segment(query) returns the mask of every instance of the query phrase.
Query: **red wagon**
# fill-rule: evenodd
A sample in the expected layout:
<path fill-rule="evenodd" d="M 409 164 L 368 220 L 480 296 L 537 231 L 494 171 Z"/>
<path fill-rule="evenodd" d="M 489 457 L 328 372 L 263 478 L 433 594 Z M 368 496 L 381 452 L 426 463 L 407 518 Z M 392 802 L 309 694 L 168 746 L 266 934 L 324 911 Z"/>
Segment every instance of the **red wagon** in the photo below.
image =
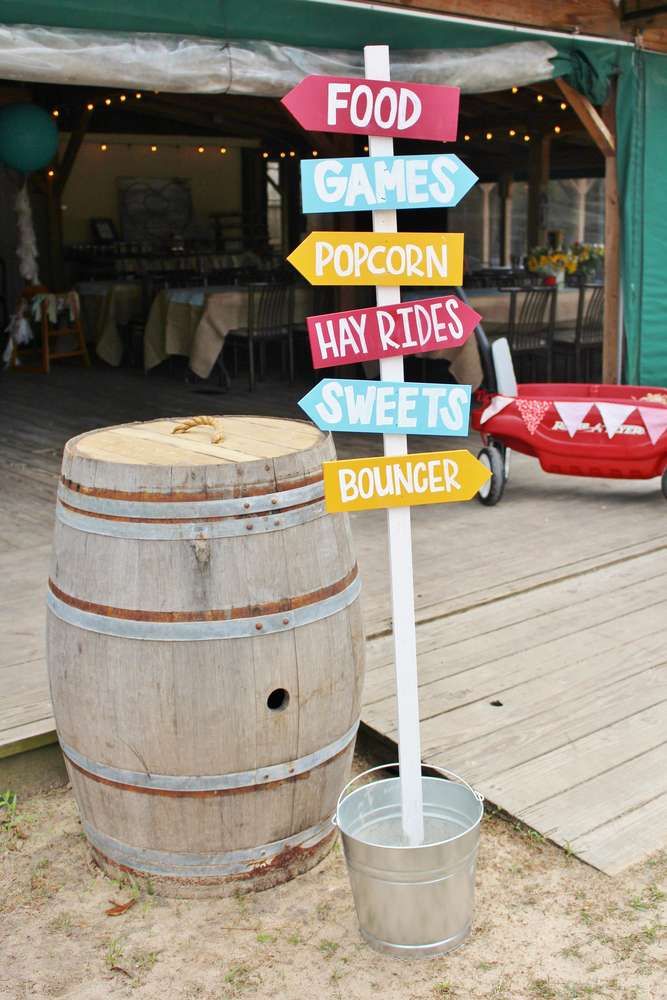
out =
<path fill-rule="evenodd" d="M 662 494 L 667 498 L 667 389 L 647 386 L 556 383 L 515 384 L 507 342 L 499 340 L 490 351 L 487 344 L 479 343 L 484 366 L 486 387 L 476 392 L 477 408 L 473 411 L 472 426 L 481 434 L 484 446 L 478 456 L 491 470 L 492 476 L 477 497 L 484 505 L 494 505 L 500 500 L 508 477 L 510 449 L 537 458 L 545 472 L 578 476 L 624 479 L 646 479 L 661 477 Z"/>

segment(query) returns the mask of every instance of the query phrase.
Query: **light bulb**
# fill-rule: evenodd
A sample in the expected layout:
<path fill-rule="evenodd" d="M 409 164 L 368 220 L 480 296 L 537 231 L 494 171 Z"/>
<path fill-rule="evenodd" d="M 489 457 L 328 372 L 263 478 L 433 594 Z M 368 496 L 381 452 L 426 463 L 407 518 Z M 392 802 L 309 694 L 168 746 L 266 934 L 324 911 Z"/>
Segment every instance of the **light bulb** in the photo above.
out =
<path fill-rule="evenodd" d="M 543 103 L 544 98 L 542 94 L 538 94 L 537 97 L 537 101 L 541 103 L 542 101 Z"/>
<path fill-rule="evenodd" d="M 471 138 L 469 134 L 465 134 L 464 137 L 464 141 L 468 142 L 470 139 Z"/>
<path fill-rule="evenodd" d="M 52 178 L 53 177 L 55 176 L 55 172 L 53 169 L 49 169 L 48 172 L 48 177 Z"/>
<path fill-rule="evenodd" d="M 54 109 L 52 112 L 52 116 L 58 118 L 60 113 L 58 109 Z"/>
<path fill-rule="evenodd" d="M 108 148 L 107 144 L 101 144 L 100 147 L 100 151 L 105 152 L 109 149 Z"/>
<path fill-rule="evenodd" d="M 512 129 L 510 129 L 509 132 L 509 136 L 511 137 L 515 137 L 516 135 L 516 130 Z"/>
<path fill-rule="evenodd" d="M 158 149 L 157 145 L 151 145 L 150 150 L 152 153 L 156 153 L 158 150 Z"/>
<path fill-rule="evenodd" d="M 94 110 L 94 106 L 92 103 L 88 103 L 85 108 L 89 111 L 93 111 Z"/>
<path fill-rule="evenodd" d="M 530 140 L 530 136 L 531 135 L 525 134 L 523 138 L 525 142 L 531 141 Z"/>
<path fill-rule="evenodd" d="M 120 102 L 125 102 L 127 99 L 126 94 L 125 96 L 124 94 L 119 97 Z"/>
<path fill-rule="evenodd" d="M 269 155 L 269 153 L 265 151 L 265 152 L 262 153 L 262 157 L 265 159 L 268 159 Z"/>
<path fill-rule="evenodd" d="M 198 148 L 197 146 L 197 151 L 199 154 L 203 154 L 205 151 L 205 147 L 201 146 L 199 146 Z"/>
<path fill-rule="evenodd" d="M 560 104 L 560 108 L 561 110 L 565 110 L 567 109 L 567 105 L 565 102 L 561 102 Z"/>
<path fill-rule="evenodd" d="M 290 157 L 292 158 L 296 157 L 294 156 L 296 155 L 294 150 L 291 150 L 289 154 Z"/>
<path fill-rule="evenodd" d="M 280 158 L 284 158 L 286 157 L 286 153 L 283 151 L 281 151 L 279 155 L 280 155 Z"/>
<path fill-rule="evenodd" d="M 492 140 L 493 136 L 493 133 L 489 131 L 490 132 L 486 132 L 485 138 L 488 140 Z"/>
<path fill-rule="evenodd" d="M 312 150 L 312 155 L 313 157 L 317 157 L 318 155 L 318 151 L 316 150 Z"/>
<path fill-rule="evenodd" d="M 518 91 L 518 87 L 514 86 L 511 88 L 511 92 L 515 95 Z"/>
<path fill-rule="evenodd" d="M 561 128 L 559 125 L 555 125 L 557 126 L 554 126 L 554 131 L 556 134 L 560 134 L 561 130 Z"/>
<path fill-rule="evenodd" d="M 106 98 L 104 104 L 105 102 L 105 105 L 109 106 L 113 103 L 112 102 L 111 98 Z"/>
<path fill-rule="evenodd" d="M 220 147 L 219 152 L 224 155 L 225 154 L 227 153 L 227 148 L 225 147 Z"/>

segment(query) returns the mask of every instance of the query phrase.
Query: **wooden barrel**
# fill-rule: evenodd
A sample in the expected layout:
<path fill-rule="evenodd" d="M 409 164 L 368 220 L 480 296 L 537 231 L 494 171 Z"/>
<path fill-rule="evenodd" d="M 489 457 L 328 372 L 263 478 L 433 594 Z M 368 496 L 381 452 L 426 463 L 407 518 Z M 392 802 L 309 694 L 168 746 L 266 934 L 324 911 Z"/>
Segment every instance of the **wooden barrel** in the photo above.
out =
<path fill-rule="evenodd" d="M 221 895 L 270 887 L 310 868 L 325 854 L 333 840 L 332 816 L 351 761 L 359 717 L 364 654 L 358 578 L 346 516 L 325 514 L 321 462 L 336 457 L 331 437 L 302 421 L 233 416 L 216 418 L 222 442 L 211 444 L 215 428 L 203 425 L 174 436 L 178 421 L 166 419 L 103 429 L 78 436 L 66 444 L 59 487 L 53 564 L 48 594 L 48 665 L 56 725 L 86 835 L 99 864 L 107 871 L 151 878 L 157 892 L 172 895 Z"/>

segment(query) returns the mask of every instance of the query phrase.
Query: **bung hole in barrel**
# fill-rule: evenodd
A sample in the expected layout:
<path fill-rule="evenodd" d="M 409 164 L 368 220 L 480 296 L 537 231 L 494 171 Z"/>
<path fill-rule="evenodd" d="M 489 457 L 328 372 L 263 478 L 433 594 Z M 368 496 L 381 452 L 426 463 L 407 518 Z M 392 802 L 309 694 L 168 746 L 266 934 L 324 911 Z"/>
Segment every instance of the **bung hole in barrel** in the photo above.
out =
<path fill-rule="evenodd" d="M 289 693 L 284 688 L 277 688 L 270 693 L 267 699 L 267 707 L 273 711 L 280 711 L 287 708 L 289 701 Z"/>

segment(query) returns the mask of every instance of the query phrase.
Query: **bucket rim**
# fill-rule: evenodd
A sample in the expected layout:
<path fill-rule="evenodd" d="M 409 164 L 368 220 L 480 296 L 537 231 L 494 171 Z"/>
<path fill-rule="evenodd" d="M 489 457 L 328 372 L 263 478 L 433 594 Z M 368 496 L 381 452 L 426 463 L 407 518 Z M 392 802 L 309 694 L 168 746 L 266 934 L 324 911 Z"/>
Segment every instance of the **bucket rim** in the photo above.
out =
<path fill-rule="evenodd" d="M 466 788 L 477 801 L 480 811 L 478 818 L 464 830 L 450 837 L 426 844 L 413 845 L 403 844 L 392 845 L 378 844 L 371 841 L 363 840 L 346 831 L 341 825 L 339 820 L 340 808 L 344 799 L 361 791 L 369 785 L 365 785 L 351 791 L 352 786 L 368 774 L 394 767 L 399 767 L 398 763 L 388 763 L 368 769 L 351 779 L 344 787 L 339 796 L 332 822 L 342 835 L 365 845 L 384 850 L 400 851 L 409 850 L 421 850 L 439 847 L 453 842 L 467 835 L 480 824 L 484 814 L 484 796 L 456 773 L 434 765 L 422 765 L 439 772 L 445 778 L 454 777 L 458 784 Z M 388 777 L 376 783 L 381 784 L 387 781 L 400 781 L 400 775 Z M 428 779 L 434 776 L 422 774 L 421 780 Z"/>

